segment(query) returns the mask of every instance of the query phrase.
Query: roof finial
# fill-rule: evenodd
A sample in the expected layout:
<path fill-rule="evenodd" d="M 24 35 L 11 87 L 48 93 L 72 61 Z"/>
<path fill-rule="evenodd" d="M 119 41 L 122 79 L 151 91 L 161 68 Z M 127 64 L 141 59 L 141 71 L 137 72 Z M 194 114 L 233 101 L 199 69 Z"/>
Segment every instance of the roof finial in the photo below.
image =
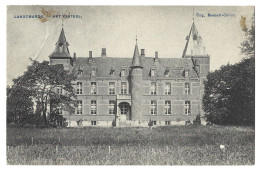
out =
<path fill-rule="evenodd" d="M 62 19 L 62 29 L 63 27 L 63 17 Z"/>
<path fill-rule="evenodd" d="M 137 43 L 137 29 L 136 31 L 136 45 Z"/>
<path fill-rule="evenodd" d="M 193 7 L 193 23 L 194 21 L 194 5 Z"/>

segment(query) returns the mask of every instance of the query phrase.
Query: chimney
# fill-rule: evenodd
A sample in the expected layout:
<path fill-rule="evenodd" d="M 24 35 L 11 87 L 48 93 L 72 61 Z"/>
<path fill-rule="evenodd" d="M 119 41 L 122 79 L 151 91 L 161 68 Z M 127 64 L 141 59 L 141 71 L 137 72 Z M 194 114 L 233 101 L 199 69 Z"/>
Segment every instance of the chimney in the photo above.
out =
<path fill-rule="evenodd" d="M 145 49 L 141 49 L 141 57 L 145 57 Z"/>
<path fill-rule="evenodd" d="M 102 48 L 101 57 L 106 57 L 106 48 Z"/>
<path fill-rule="evenodd" d="M 73 61 L 76 62 L 76 53 L 74 51 L 73 57 Z"/>
<path fill-rule="evenodd" d="M 92 55 L 92 51 L 89 51 L 89 62 L 92 62 L 93 60 Z"/>
<path fill-rule="evenodd" d="M 155 51 L 155 57 L 154 62 L 157 63 L 159 62 L 158 55 L 158 51 Z"/>
<path fill-rule="evenodd" d="M 158 51 L 155 51 L 155 58 L 158 58 Z"/>

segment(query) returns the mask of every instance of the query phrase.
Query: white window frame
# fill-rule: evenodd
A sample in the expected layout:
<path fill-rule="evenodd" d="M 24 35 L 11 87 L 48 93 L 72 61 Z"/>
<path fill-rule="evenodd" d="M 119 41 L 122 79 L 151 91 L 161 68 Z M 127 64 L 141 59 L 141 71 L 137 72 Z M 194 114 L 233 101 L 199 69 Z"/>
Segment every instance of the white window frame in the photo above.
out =
<path fill-rule="evenodd" d="M 114 95 L 115 93 L 115 82 L 109 82 L 109 93 L 110 95 Z"/>
<path fill-rule="evenodd" d="M 78 102 L 78 106 L 76 112 L 76 114 L 81 115 L 82 113 L 82 106 L 83 106 L 82 102 L 83 104 L 82 100 L 79 100 Z"/>
<path fill-rule="evenodd" d="M 151 107 L 150 105 L 151 109 L 150 114 L 152 115 L 156 115 L 157 113 L 157 104 L 156 100 L 151 100 L 151 105 L 150 103 Z"/>
<path fill-rule="evenodd" d="M 82 82 L 77 82 L 76 94 L 79 95 L 83 94 L 82 93 Z"/>
<path fill-rule="evenodd" d="M 166 100 L 165 103 L 165 115 L 170 115 L 171 113 L 171 101 L 170 100 Z"/>
<path fill-rule="evenodd" d="M 191 113 L 191 102 L 189 101 L 185 101 L 184 108 L 184 115 L 190 115 Z"/>
<path fill-rule="evenodd" d="M 127 94 L 127 82 L 121 82 L 121 94 Z"/>
<path fill-rule="evenodd" d="M 151 90 L 151 95 L 156 95 L 156 82 L 152 82 L 151 85 L 150 92 Z"/>
<path fill-rule="evenodd" d="M 190 95 L 191 93 L 190 83 L 185 83 L 184 86 L 185 95 Z"/>
<path fill-rule="evenodd" d="M 165 94 L 167 95 L 171 95 L 171 83 L 170 82 L 166 82 L 165 85 Z"/>
<path fill-rule="evenodd" d="M 97 93 L 97 83 L 95 82 L 91 82 L 91 95 L 96 95 Z"/>
<path fill-rule="evenodd" d="M 96 115 L 97 113 L 97 101 L 95 100 L 91 100 L 91 109 L 90 107 L 91 111 L 91 115 Z"/>
<path fill-rule="evenodd" d="M 114 115 L 115 115 L 116 111 L 115 113 L 115 101 L 113 100 L 109 100 L 109 114 Z"/>

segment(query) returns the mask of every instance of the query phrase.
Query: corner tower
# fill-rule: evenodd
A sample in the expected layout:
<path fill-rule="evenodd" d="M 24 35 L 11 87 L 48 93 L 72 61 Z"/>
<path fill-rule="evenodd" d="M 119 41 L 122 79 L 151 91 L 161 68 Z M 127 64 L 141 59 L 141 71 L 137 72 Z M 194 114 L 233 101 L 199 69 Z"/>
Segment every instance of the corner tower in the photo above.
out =
<path fill-rule="evenodd" d="M 142 107 L 142 83 L 143 77 L 142 79 L 143 67 L 141 61 L 141 57 L 139 56 L 139 52 L 137 42 L 137 38 L 133 56 L 131 68 L 131 73 L 130 78 L 131 76 L 131 82 L 130 80 L 132 106 L 131 111 L 132 116 L 132 120 L 141 120 L 142 114 L 141 115 Z"/>
<path fill-rule="evenodd" d="M 56 46 L 53 53 L 50 56 L 49 54 L 50 61 L 50 65 L 63 64 L 65 70 L 71 70 L 73 66 L 73 60 L 71 56 L 70 55 L 69 50 L 68 48 L 69 44 L 66 40 L 65 33 L 63 28 L 63 26 L 58 40 L 56 44 L 55 44 Z"/>

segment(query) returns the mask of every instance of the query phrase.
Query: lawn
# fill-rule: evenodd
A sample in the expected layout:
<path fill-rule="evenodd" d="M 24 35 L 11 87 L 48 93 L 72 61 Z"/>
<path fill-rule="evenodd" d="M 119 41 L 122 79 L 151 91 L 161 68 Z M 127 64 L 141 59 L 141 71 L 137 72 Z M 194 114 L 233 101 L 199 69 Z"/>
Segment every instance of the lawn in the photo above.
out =
<path fill-rule="evenodd" d="M 7 163 L 11 165 L 106 165 L 253 165 L 255 160 L 255 133 L 254 128 L 248 127 L 232 127 L 211 125 L 203 126 L 198 126 L 190 125 L 188 126 L 179 126 L 159 127 L 151 129 L 147 128 L 100 128 L 96 127 L 80 128 L 66 128 L 52 129 L 28 128 L 7 128 Z M 219 145 L 224 145 L 225 149 L 221 150 Z"/>

